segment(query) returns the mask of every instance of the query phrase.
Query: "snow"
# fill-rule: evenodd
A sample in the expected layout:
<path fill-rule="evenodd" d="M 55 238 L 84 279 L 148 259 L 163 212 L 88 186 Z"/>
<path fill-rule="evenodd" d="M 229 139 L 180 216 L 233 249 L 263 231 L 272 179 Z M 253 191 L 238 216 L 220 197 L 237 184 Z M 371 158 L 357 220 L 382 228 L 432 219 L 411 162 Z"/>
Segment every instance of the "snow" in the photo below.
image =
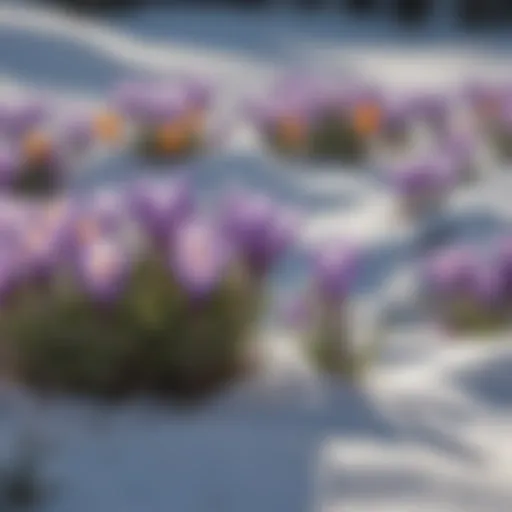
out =
<path fill-rule="evenodd" d="M 375 512 L 509 512 L 512 507 L 512 456 L 509 439 L 512 431 L 512 353 L 506 339 L 473 344 L 452 340 L 421 317 L 414 300 L 414 257 L 419 246 L 418 230 L 398 223 L 391 198 L 370 172 L 286 163 L 264 154 L 246 127 L 229 124 L 230 144 L 188 166 L 198 191 L 205 199 L 217 196 L 225 187 L 237 182 L 258 188 L 304 213 L 303 241 L 306 247 L 334 237 L 352 237 L 369 250 L 368 277 L 359 290 L 362 302 L 368 301 L 384 319 L 381 355 L 367 383 L 359 389 L 315 375 L 297 354 L 296 345 L 287 333 L 270 329 L 262 334 L 262 343 L 271 350 L 264 374 L 234 388 L 199 409 L 185 411 L 172 404 L 156 405 L 144 400 L 110 409 L 78 401 L 38 403 L 17 390 L 3 389 L 0 412 L 1 448 L 8 454 L 27 427 L 48 444 L 49 477 L 58 486 L 43 512 L 233 511 L 240 512 Z M 506 74 L 509 60 L 504 42 L 470 45 L 466 40 L 449 41 L 447 34 L 429 42 L 428 32 L 405 46 L 403 36 L 390 40 L 387 25 L 367 24 L 361 29 L 325 14 L 308 18 L 287 16 L 278 10 L 262 13 L 147 12 L 108 22 L 78 20 L 49 10 L 6 5 L 0 8 L 0 77 L 9 91 L 28 87 L 95 103 L 114 81 L 141 73 L 170 74 L 186 70 L 205 73 L 221 86 L 220 109 L 230 123 L 238 102 L 267 83 L 278 70 L 311 66 L 333 70 L 347 69 L 396 87 L 426 84 L 449 86 L 476 73 L 494 77 Z M 443 221 L 450 239 L 483 242 L 508 229 L 511 211 L 508 196 L 510 175 L 499 169 L 458 193 Z M 99 163 L 76 179 L 78 187 L 117 182 L 138 173 L 138 165 L 121 153 Z M 300 285 L 303 263 L 299 255 L 276 276 L 275 291 L 286 296 Z M 503 49 L 490 59 L 489 48 Z"/>

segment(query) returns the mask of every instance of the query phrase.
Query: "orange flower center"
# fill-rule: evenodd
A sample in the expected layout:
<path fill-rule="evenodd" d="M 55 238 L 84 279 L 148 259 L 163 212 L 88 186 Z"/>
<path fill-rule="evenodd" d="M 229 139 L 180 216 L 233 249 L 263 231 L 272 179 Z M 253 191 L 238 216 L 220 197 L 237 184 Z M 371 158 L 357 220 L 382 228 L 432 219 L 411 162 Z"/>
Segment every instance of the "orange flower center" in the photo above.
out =
<path fill-rule="evenodd" d="M 97 115 L 94 120 L 94 129 L 100 139 L 101 140 L 108 143 L 116 143 L 121 139 L 123 131 L 123 122 L 119 115 L 114 112 L 104 111 Z"/>
<path fill-rule="evenodd" d="M 355 130 L 361 135 L 366 136 L 375 134 L 379 128 L 381 123 L 382 115 L 380 107 L 374 104 L 362 104 L 355 108 L 353 121 Z"/>
<path fill-rule="evenodd" d="M 305 142 L 307 131 L 306 126 L 302 119 L 295 117 L 284 117 L 278 121 L 277 131 L 280 139 L 287 145 L 296 146 Z"/>
<path fill-rule="evenodd" d="M 156 141 L 159 148 L 166 153 L 174 153 L 183 149 L 186 145 L 188 141 L 188 134 L 186 128 L 182 122 L 169 123 L 158 128 L 156 134 Z"/>
<path fill-rule="evenodd" d="M 23 142 L 23 151 L 27 158 L 31 162 L 45 160 L 50 155 L 52 144 L 50 138 L 44 132 L 30 132 L 25 138 Z"/>

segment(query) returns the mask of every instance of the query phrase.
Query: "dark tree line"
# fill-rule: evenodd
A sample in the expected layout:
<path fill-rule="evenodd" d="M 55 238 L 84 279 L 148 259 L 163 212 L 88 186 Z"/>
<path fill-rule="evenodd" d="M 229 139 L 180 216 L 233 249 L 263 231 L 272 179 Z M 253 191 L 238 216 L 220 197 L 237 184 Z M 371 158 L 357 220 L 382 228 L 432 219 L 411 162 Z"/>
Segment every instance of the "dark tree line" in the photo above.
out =
<path fill-rule="evenodd" d="M 239 8 L 264 8 L 273 0 L 40 0 L 44 2 L 58 3 L 69 9 L 94 13 L 102 13 L 117 12 L 149 3 L 172 6 L 179 5 L 198 6 L 231 6 Z M 339 0 L 340 11 L 351 12 L 361 16 L 380 13 L 385 9 L 394 11 L 385 13 L 394 16 L 399 22 L 405 25 L 422 25 L 430 15 L 436 2 L 435 0 L 394 0 L 383 2 L 379 0 Z M 455 0 L 458 23 L 468 28 L 489 27 L 512 22 L 512 0 Z M 289 3 L 295 1 L 297 8 L 305 11 L 321 9 L 326 5 L 327 0 L 289 0 Z"/>

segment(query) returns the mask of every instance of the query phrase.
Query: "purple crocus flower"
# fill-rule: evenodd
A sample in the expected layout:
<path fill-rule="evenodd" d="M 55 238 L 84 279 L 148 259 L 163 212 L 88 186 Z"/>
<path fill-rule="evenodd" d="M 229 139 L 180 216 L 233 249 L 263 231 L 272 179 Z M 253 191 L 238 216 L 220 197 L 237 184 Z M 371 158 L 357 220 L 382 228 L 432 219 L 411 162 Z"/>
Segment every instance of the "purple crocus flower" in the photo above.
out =
<path fill-rule="evenodd" d="M 14 136 L 20 136 L 30 130 L 38 126 L 45 121 L 48 115 L 48 104 L 41 98 L 34 97 L 15 101 L 10 104 L 7 113 L 7 121 L 6 130 L 9 135 Z"/>
<path fill-rule="evenodd" d="M 343 301 L 349 292 L 357 276 L 358 268 L 360 264 L 360 252 L 352 247 L 345 243 L 336 243 L 318 250 L 314 256 L 313 269 L 313 279 L 314 287 L 317 291 L 321 299 L 329 302 L 336 301 Z"/>
<path fill-rule="evenodd" d="M 134 185 L 128 193 L 129 208 L 134 218 L 158 245 L 167 240 L 193 212 L 195 208 L 190 182 L 185 178 L 180 177 L 167 180 L 142 180 Z"/>
<path fill-rule="evenodd" d="M 388 101 L 384 104 L 383 111 L 383 117 L 382 121 L 384 130 L 392 132 L 401 132 L 405 131 L 411 118 L 411 108 L 408 100 L 397 99 L 393 99 Z"/>
<path fill-rule="evenodd" d="M 79 283 L 83 290 L 95 300 L 101 303 L 110 303 L 118 298 L 123 291 L 124 286 L 127 284 L 128 276 L 131 269 L 131 261 L 121 244 L 117 243 L 110 239 L 102 238 L 83 246 L 75 261 L 77 275 Z"/>
<path fill-rule="evenodd" d="M 63 255 L 67 254 L 71 247 L 75 247 L 78 240 L 76 223 L 78 220 L 78 214 L 79 210 L 78 206 L 73 198 L 67 196 L 52 201 L 38 208 L 32 215 L 35 219 L 34 222 L 40 224 L 42 229 L 51 236 L 56 253 Z"/>
<path fill-rule="evenodd" d="M 90 147 L 94 139 L 94 129 L 91 115 L 78 112 L 60 121 L 57 131 L 59 138 L 64 146 L 69 149 L 74 153 L 83 151 Z"/>
<path fill-rule="evenodd" d="M 11 147 L 5 145 L 0 148 L 0 187 L 7 187 L 14 181 L 16 174 L 20 171 L 21 159 L 19 153 Z"/>
<path fill-rule="evenodd" d="M 73 234 L 76 242 L 80 244 L 89 242 L 99 237 L 121 237 L 124 230 L 130 221 L 129 217 L 127 207 L 123 193 L 120 191 L 105 189 L 96 193 L 91 196 L 87 196 L 76 202 L 71 212 L 72 221 L 71 228 Z"/>
<path fill-rule="evenodd" d="M 211 224 L 205 222 L 196 217 L 190 217 L 177 231 L 175 237 L 170 244 L 168 258 L 171 271 L 179 283 L 192 299 L 204 299 L 212 293 L 225 276 L 231 259 L 231 252 L 227 242 L 220 231 Z"/>
<path fill-rule="evenodd" d="M 463 96 L 469 104 L 471 108 L 475 109 L 478 115 L 482 115 L 486 118 L 490 117 L 493 118 L 499 114 L 500 98 L 500 89 L 496 84 L 477 82 L 473 82 L 466 85 L 463 92 Z"/>
<path fill-rule="evenodd" d="M 41 220 L 37 220 L 26 226 L 23 233 L 21 243 L 28 277 L 39 280 L 45 280 L 52 274 L 53 270 L 62 258 L 59 241 L 59 232 L 53 226 L 45 225 Z"/>
<path fill-rule="evenodd" d="M 507 299 L 508 300 L 512 300 L 512 239 L 508 238 L 502 242 L 497 249 L 497 253 L 493 262 L 499 274 L 503 287 L 504 293 Z"/>
<path fill-rule="evenodd" d="M 15 202 L 14 202 L 2 197 L 0 201 L 0 247 L 11 247 L 18 246 L 22 231 L 22 229 L 26 222 L 24 212 L 21 206 Z"/>
<path fill-rule="evenodd" d="M 436 296 L 448 298 L 458 297 L 472 295 L 478 286 L 479 275 L 482 267 L 482 263 L 472 248 L 460 247 L 445 251 L 436 255 L 427 262 L 425 276 L 427 288 L 433 292 Z"/>
<path fill-rule="evenodd" d="M 3 248 L 0 252 L 0 307 L 7 307 L 9 303 L 19 286 L 23 281 L 24 276 L 23 259 L 19 253 L 11 247 L 12 248 Z"/>
<path fill-rule="evenodd" d="M 512 98 L 508 101 L 504 102 L 500 111 L 499 115 L 499 119 L 500 129 L 504 134 L 508 135 L 512 135 Z"/>
<path fill-rule="evenodd" d="M 147 125 L 158 125 L 170 123 L 182 117 L 187 112 L 187 91 L 182 87 L 174 86 L 162 84 L 158 84 L 147 91 L 147 96 L 140 113 L 140 119 L 137 120 Z"/>
<path fill-rule="evenodd" d="M 436 129 L 442 129 L 446 127 L 450 112 L 450 104 L 448 98 L 442 94 L 428 93 L 421 93 L 412 100 L 411 108 L 415 116 L 429 123 Z"/>
<path fill-rule="evenodd" d="M 131 82 L 125 82 L 116 87 L 112 95 L 111 101 L 114 107 L 129 118 L 136 119 L 140 118 L 145 110 L 148 96 L 148 84 L 142 81 L 133 81 Z"/>
<path fill-rule="evenodd" d="M 292 244 L 296 233 L 296 219 L 291 212 L 280 208 L 269 198 L 263 195 L 247 193 L 236 189 L 231 195 L 227 197 L 222 209 L 221 222 L 225 234 L 233 244 L 239 255 L 251 273 L 256 276 L 263 276 Z"/>
<path fill-rule="evenodd" d="M 499 273 L 496 268 L 484 266 L 482 266 L 476 274 L 476 279 L 473 291 L 473 296 L 476 302 L 484 308 L 489 309 L 499 308 L 502 305 L 505 294 L 504 284 Z"/>
<path fill-rule="evenodd" d="M 449 134 L 446 139 L 441 144 L 441 148 L 446 157 L 453 167 L 459 178 L 463 180 L 471 177 L 470 174 L 474 171 L 473 167 L 477 149 L 476 142 L 473 136 L 468 133 Z"/>
<path fill-rule="evenodd" d="M 399 168 L 392 172 L 391 177 L 392 184 L 399 195 L 406 198 L 430 197 L 434 198 L 450 190 L 456 181 L 456 174 L 453 166 L 453 162 L 443 154 L 433 157 L 400 165 Z"/>
<path fill-rule="evenodd" d="M 210 82 L 203 78 L 187 78 L 189 77 L 183 79 L 183 86 L 184 86 L 187 98 L 187 102 L 193 109 L 204 109 L 209 106 L 212 98 L 212 86 Z"/>

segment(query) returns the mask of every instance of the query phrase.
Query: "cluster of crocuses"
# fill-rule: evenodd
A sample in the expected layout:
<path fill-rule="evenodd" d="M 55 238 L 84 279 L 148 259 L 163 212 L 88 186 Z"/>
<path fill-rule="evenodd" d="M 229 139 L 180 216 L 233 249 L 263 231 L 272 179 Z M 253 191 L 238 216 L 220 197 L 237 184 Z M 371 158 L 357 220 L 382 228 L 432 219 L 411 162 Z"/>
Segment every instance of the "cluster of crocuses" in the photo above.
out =
<path fill-rule="evenodd" d="M 21 209 L 0 211 L 0 234 L 6 241 L 0 254 L 1 340 L 10 340 L 20 378 L 37 387 L 107 396 L 138 391 L 171 393 L 185 397 L 202 395 L 247 369 L 249 346 L 255 325 L 264 307 L 265 281 L 269 272 L 294 242 L 296 230 L 295 216 L 265 197 L 243 191 L 230 192 L 215 213 L 199 212 L 186 179 L 178 178 L 172 181 L 140 182 L 118 192 L 104 192 L 89 196 L 64 199 L 49 206 L 26 206 Z"/>
<path fill-rule="evenodd" d="M 457 333 L 469 333 L 508 328 L 512 320 L 512 245 L 509 239 L 495 245 L 488 254 L 479 253 L 474 247 L 452 247 L 430 257 L 426 263 L 423 279 L 425 295 L 427 303 L 438 319 L 447 327 Z"/>
<path fill-rule="evenodd" d="M 129 143 L 134 145 L 141 153 L 148 157 L 169 159 L 182 158 L 203 150 L 207 144 L 207 125 L 213 90 L 210 84 L 200 79 L 182 78 L 182 79 L 133 82 L 123 83 L 115 89 L 112 99 L 112 115 L 118 118 L 126 128 Z"/>
<path fill-rule="evenodd" d="M 77 159 L 90 147 L 93 140 L 93 126 L 92 117 L 84 112 L 71 112 L 69 105 L 63 115 L 58 106 L 48 99 L 34 96 L 27 96 L 14 99 L 6 99 L 0 106 L 0 188 L 4 191 L 9 191 L 27 194 L 40 194 L 44 195 L 59 191 Z"/>
<path fill-rule="evenodd" d="M 335 158 L 342 161 L 359 162 L 368 155 L 375 143 L 382 143 L 394 148 L 406 148 L 411 145 L 413 136 L 418 126 L 425 126 L 435 139 L 443 136 L 450 127 L 453 111 L 450 97 L 442 92 L 420 91 L 390 94 L 385 90 L 352 80 L 320 80 L 297 76 L 284 78 L 271 89 L 263 100 L 254 102 L 250 105 L 249 112 L 263 138 L 274 150 L 293 155 Z"/>
<path fill-rule="evenodd" d="M 313 80 L 286 77 L 273 88 L 263 100 L 252 102 L 248 110 L 251 119 L 267 144 L 275 151 L 289 155 L 334 159 L 350 163 L 359 162 L 368 155 L 370 141 L 379 128 L 382 116 L 380 96 L 373 88 L 343 84 L 336 86 L 332 84 Z"/>

